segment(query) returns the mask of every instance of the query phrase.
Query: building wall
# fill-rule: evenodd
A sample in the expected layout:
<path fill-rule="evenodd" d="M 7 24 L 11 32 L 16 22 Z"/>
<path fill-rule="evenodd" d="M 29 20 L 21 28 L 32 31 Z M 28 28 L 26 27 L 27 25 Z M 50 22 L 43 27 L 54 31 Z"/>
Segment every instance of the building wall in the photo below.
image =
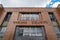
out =
<path fill-rule="evenodd" d="M 4 8 L 4 10 L 1 16 L 0 21 L 0 26 L 1 26 L 4 19 L 7 13 L 8 12 L 12 12 L 12 14 L 9 21 L 7 25 L 6 32 L 4 33 L 3 40 L 13 40 L 15 31 L 17 25 L 22 26 L 23 25 L 30 26 L 34 25 L 39 26 L 44 26 L 47 40 L 57 40 L 56 32 L 54 30 L 52 23 L 48 14 L 48 12 L 54 12 L 55 18 L 56 18 L 59 25 L 60 25 L 60 17 L 58 13 L 56 8 Z M 26 20 L 28 21 L 20 20 L 18 19 L 19 13 L 20 12 L 41 12 L 40 16 L 40 20 L 35 21 L 33 20 Z M 32 25 L 32 22 L 36 22 L 38 23 L 33 23 Z M 28 22 L 26 24 L 23 22 Z M 0 12 L 0 14 L 1 14 L 1 13 Z M 20 13 L 20 15 L 21 15 L 21 14 Z"/>

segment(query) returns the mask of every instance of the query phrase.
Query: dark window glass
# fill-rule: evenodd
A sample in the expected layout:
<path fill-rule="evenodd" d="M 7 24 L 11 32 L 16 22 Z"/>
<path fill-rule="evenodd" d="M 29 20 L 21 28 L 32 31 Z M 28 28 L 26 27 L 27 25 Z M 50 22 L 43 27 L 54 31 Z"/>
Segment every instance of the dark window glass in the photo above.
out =
<path fill-rule="evenodd" d="M 49 16 L 52 22 L 53 20 L 54 22 L 55 18 L 53 14 L 53 12 L 48 12 L 49 14 Z"/>
<path fill-rule="evenodd" d="M 9 21 L 10 17 L 12 13 L 13 12 L 7 12 L 7 14 L 4 20 L 5 21 Z"/>
<path fill-rule="evenodd" d="M 6 27 L 2 27 L 1 29 L 0 27 L 0 40 L 2 40 L 4 34 L 6 30 Z"/>
<path fill-rule="evenodd" d="M 29 27 L 25 26 L 21 27 L 17 26 L 16 29 L 14 40 L 21 40 L 19 39 L 24 40 L 45 40 L 45 35 L 44 28 L 42 27 L 33 27 L 27 26 Z"/>
<path fill-rule="evenodd" d="M 9 20 L 11 16 L 12 12 L 7 12 L 7 15 L 6 15 L 2 24 L 2 26 L 7 26 Z"/>

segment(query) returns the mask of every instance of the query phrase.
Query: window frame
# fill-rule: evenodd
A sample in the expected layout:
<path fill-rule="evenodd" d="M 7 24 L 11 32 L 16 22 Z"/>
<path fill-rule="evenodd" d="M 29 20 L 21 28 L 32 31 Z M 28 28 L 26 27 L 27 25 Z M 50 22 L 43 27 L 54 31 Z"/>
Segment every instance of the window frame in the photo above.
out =
<path fill-rule="evenodd" d="M 13 40 L 17 40 L 19 38 L 20 39 L 22 37 L 23 37 L 24 40 L 26 40 L 24 38 L 27 37 L 25 38 L 30 38 L 28 37 L 33 38 L 34 37 L 34 39 L 36 39 L 36 37 L 39 37 L 37 39 L 41 39 L 44 40 L 42 39 L 46 40 L 46 35 L 44 26 L 40 26 L 42 25 L 38 26 L 37 25 L 35 26 L 23 26 L 25 25 L 21 26 L 22 25 L 18 26 L 20 25 L 16 25 L 15 32 L 14 31 L 14 36 Z M 17 26 L 18 27 L 43 27 L 43 35 L 45 36 L 37 36 L 33 37 L 35 36 L 24 36 L 18 37 L 17 38 L 16 31 Z M 23 39 L 21 39 L 21 40 L 22 40 Z"/>
<path fill-rule="evenodd" d="M 19 14 L 18 19 L 21 20 L 28 20 L 26 19 L 28 18 L 24 19 L 21 19 L 21 16 L 25 14 L 28 14 L 26 15 L 31 14 L 37 14 L 39 16 L 38 20 L 40 20 L 41 18 L 41 12 L 19 12 Z M 37 20 L 36 18 L 34 19 L 28 19 L 29 20 Z"/>

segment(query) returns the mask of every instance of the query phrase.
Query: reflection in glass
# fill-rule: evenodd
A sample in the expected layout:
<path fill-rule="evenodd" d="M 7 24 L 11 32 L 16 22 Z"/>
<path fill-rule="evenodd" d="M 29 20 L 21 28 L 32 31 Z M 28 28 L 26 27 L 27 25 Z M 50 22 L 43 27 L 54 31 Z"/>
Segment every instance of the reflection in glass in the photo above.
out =
<path fill-rule="evenodd" d="M 21 20 L 39 20 L 39 14 L 22 14 L 21 16 Z"/>

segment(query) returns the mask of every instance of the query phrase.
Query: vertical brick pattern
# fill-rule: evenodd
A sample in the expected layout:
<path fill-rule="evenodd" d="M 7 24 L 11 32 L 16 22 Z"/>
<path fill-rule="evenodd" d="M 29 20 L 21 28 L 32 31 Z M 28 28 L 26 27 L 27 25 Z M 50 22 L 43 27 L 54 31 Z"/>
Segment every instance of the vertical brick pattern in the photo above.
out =
<path fill-rule="evenodd" d="M 45 26 L 45 30 L 47 38 L 47 40 L 57 40 L 55 32 L 52 24 L 50 19 L 48 15 L 48 12 L 42 12 L 43 21 L 44 20 L 48 22 Z"/>
<path fill-rule="evenodd" d="M 18 12 L 13 12 L 11 17 L 7 26 L 6 31 L 4 35 L 3 40 L 13 40 L 13 38 L 15 30 L 16 25 L 12 22 L 16 20 L 17 20 L 18 16 Z"/>

